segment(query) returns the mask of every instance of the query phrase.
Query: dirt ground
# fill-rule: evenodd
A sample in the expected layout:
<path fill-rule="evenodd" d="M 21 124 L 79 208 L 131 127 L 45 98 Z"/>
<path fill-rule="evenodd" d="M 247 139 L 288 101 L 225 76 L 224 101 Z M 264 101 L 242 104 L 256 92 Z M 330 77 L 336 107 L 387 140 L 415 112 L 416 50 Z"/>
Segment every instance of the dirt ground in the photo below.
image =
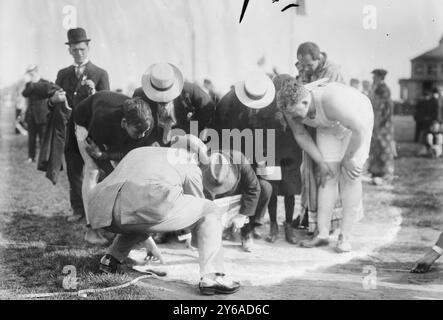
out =
<path fill-rule="evenodd" d="M 197 286 L 184 281 L 166 281 L 150 277 L 124 289 L 88 295 L 87 299 L 162 299 L 175 300 L 188 299 L 243 300 L 348 299 L 443 299 L 443 260 L 436 263 L 432 271 L 425 275 L 416 275 L 408 272 L 415 262 L 436 240 L 443 227 L 443 181 L 442 177 L 443 161 L 414 157 L 417 146 L 412 144 L 399 144 L 399 157 L 396 161 L 396 178 L 392 186 L 376 186 L 364 184 L 366 213 L 375 223 L 392 209 L 401 211 L 401 227 L 395 239 L 365 255 L 340 264 L 312 269 L 296 277 L 290 277 L 271 285 L 245 285 L 236 295 L 205 297 L 199 295 Z M 123 284 L 141 275 L 131 270 L 121 275 L 102 275 L 98 273 L 98 260 L 106 249 L 87 245 L 82 239 L 85 231 L 84 223 L 69 224 L 65 218 L 70 214 L 66 174 L 62 171 L 59 182 L 55 187 L 45 178 L 43 173 L 36 171 L 35 164 L 26 163 L 26 137 L 12 134 L 9 123 L 4 123 L 0 141 L 0 299 L 24 298 L 24 294 L 51 292 L 62 292 L 63 266 L 75 264 L 79 281 L 77 289 L 100 288 Z M 376 288 L 367 286 L 368 273 L 363 272 L 365 268 L 376 272 Z M 56 299 L 85 299 L 77 296 L 60 296 Z M 283 218 L 283 211 L 278 215 Z"/>

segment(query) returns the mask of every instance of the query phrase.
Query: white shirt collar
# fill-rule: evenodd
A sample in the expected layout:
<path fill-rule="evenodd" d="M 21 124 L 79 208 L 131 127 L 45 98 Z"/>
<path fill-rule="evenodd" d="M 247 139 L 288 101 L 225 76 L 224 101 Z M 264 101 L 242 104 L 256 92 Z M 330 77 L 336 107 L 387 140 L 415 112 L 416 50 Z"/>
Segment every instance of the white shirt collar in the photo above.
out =
<path fill-rule="evenodd" d="M 79 65 L 74 62 L 73 65 L 75 67 L 84 67 L 89 61 L 89 59 L 86 59 L 83 63 Z"/>

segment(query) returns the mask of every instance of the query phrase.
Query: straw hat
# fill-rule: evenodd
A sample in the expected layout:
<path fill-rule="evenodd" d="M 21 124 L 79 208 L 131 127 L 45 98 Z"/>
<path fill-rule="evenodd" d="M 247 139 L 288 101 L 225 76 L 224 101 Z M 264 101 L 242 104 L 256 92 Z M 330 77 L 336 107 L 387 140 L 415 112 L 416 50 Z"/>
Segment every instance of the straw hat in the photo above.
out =
<path fill-rule="evenodd" d="M 272 81 L 265 73 L 259 72 L 253 72 L 248 75 L 244 81 L 241 81 L 235 84 L 235 94 L 242 104 L 250 108 L 256 109 L 260 109 L 265 107 L 272 103 L 274 99 L 275 95 L 275 89 L 274 85 Z"/>
<path fill-rule="evenodd" d="M 172 101 L 180 95 L 183 89 L 184 82 L 182 73 L 179 68 L 169 63 L 156 63 L 158 64 L 151 65 L 142 76 L 142 88 L 147 97 L 152 101 L 166 103 Z"/>

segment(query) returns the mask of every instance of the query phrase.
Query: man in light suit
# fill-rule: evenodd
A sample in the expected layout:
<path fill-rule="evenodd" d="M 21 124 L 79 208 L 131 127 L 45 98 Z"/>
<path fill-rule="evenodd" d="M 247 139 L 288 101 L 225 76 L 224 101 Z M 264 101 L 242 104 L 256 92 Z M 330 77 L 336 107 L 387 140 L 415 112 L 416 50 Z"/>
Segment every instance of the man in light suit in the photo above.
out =
<path fill-rule="evenodd" d="M 104 228 L 118 234 L 113 243 L 100 261 L 100 270 L 107 273 L 115 273 L 130 251 L 137 243 L 145 241 L 151 232 L 169 232 L 189 228 L 196 232 L 201 280 L 199 284 L 200 292 L 205 295 L 235 293 L 240 287 L 239 282 L 230 280 L 224 273 L 222 246 L 222 219 L 223 211 L 212 201 L 205 199 L 204 192 L 214 195 L 223 194 L 234 188 L 239 183 L 240 173 L 237 166 L 222 153 L 214 153 L 209 157 L 206 153 L 204 144 L 200 141 L 197 146 L 190 140 L 190 151 L 175 148 L 143 147 L 134 149 L 125 156 L 112 173 L 101 182 L 97 184 L 99 173 L 97 165 L 92 161 L 86 159 L 89 172 L 85 176 L 85 202 L 88 218 L 92 227 L 96 229 Z M 245 214 L 238 214 L 232 218 L 232 223 L 238 228 L 243 226 L 247 218 Z M 149 165 L 145 164 L 148 158 Z"/>
<path fill-rule="evenodd" d="M 56 82 L 62 89 L 56 92 L 49 100 L 49 105 L 50 109 L 55 103 L 63 103 L 66 101 L 69 107 L 74 110 L 79 103 L 88 96 L 93 94 L 97 91 L 106 90 L 110 88 L 107 72 L 93 64 L 88 60 L 90 38 L 89 40 L 84 29 L 81 28 L 71 29 L 67 32 L 69 51 L 74 60 L 74 64 L 59 71 Z M 79 151 L 75 135 L 75 127 L 72 115 L 67 122 L 67 136 L 65 142 L 65 148 L 64 152 L 66 161 L 68 178 L 70 187 L 70 200 L 73 214 L 68 220 L 73 222 L 78 221 L 85 216 L 81 192 L 82 186 L 82 174 L 84 163 Z M 104 244 L 108 242 L 102 235 L 89 229 L 84 240 L 94 244 Z"/>

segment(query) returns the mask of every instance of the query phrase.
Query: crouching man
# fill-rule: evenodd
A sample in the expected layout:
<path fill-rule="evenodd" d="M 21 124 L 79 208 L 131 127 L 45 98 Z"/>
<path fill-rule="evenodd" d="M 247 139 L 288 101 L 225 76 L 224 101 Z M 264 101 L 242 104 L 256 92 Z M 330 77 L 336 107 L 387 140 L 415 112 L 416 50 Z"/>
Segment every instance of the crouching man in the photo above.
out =
<path fill-rule="evenodd" d="M 85 163 L 84 170 L 84 176 L 90 174 L 92 168 L 97 166 L 100 170 L 100 179 L 111 173 L 115 165 L 133 148 L 151 145 L 154 141 L 149 137 L 155 123 L 149 105 L 140 98 L 132 99 L 124 95 L 108 91 L 101 91 L 83 100 L 74 111 L 76 135 L 80 152 Z M 100 245 L 107 244 L 107 239 L 97 230 L 88 229 L 85 238 L 87 242 Z M 83 181 L 82 190 L 82 197 L 85 197 L 87 183 Z"/>
<path fill-rule="evenodd" d="M 206 295 L 235 293 L 240 287 L 239 282 L 230 280 L 223 272 L 222 235 L 222 211 L 211 201 L 204 198 L 203 183 L 207 181 L 207 192 L 216 193 L 215 187 L 227 184 L 223 189 L 232 189 L 238 180 L 236 171 L 230 167 L 213 165 L 204 152 L 199 152 L 199 161 L 195 160 L 194 154 L 183 149 L 154 147 L 143 147 L 132 150 L 125 156 L 111 174 L 97 184 L 99 172 L 97 165 L 84 178 L 86 182 L 85 197 L 86 210 L 91 227 L 95 229 L 104 229 L 118 234 L 109 248 L 107 254 L 101 259 L 100 270 L 107 272 L 116 272 L 118 266 L 128 255 L 131 249 L 138 243 L 146 240 L 151 232 L 167 232 L 190 228 L 197 234 L 197 241 L 201 279 L 199 284 L 200 292 Z M 239 215 L 232 220 L 240 228 L 246 222 L 246 216 Z M 214 173 L 219 179 L 214 180 Z"/>

